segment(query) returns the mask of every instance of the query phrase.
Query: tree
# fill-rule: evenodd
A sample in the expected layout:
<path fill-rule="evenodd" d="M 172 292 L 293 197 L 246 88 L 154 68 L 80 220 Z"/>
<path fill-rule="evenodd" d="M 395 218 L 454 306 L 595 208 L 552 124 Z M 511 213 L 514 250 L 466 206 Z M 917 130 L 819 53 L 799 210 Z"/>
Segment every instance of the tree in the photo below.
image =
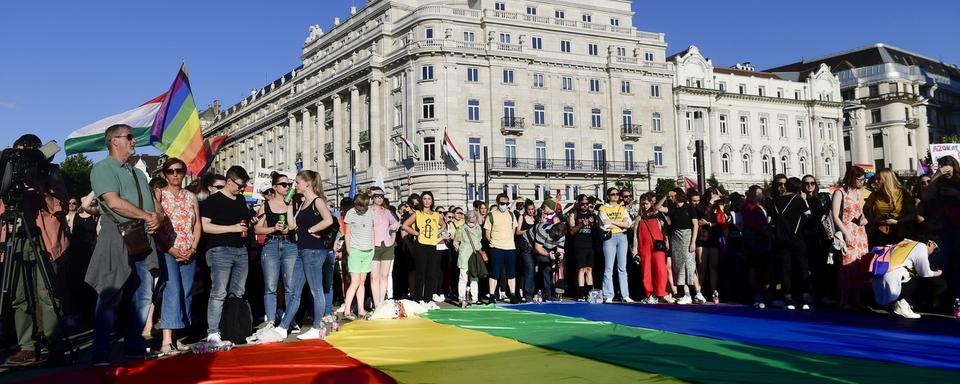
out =
<path fill-rule="evenodd" d="M 90 180 L 90 172 L 93 165 L 93 162 L 83 154 L 76 154 L 66 158 L 60 165 L 62 174 L 68 193 L 74 197 L 82 197 L 88 194 L 92 190 Z"/>
<path fill-rule="evenodd" d="M 622 179 L 615 181 L 615 182 L 614 186 L 619 189 L 621 193 L 624 191 L 628 191 L 632 193 L 630 194 L 635 194 L 635 193 L 632 180 L 626 180 Z"/>
<path fill-rule="evenodd" d="M 948 135 L 942 136 L 939 142 L 942 143 L 960 143 L 960 135 L 956 134 L 952 134 Z"/>
<path fill-rule="evenodd" d="M 711 175 L 707 180 L 707 182 L 708 186 L 716 188 L 720 192 L 722 196 L 727 196 L 730 194 L 729 193 L 725 187 L 716 179 L 715 175 L 711 174 Z"/>
<path fill-rule="evenodd" d="M 677 179 L 664 179 L 658 178 L 657 181 L 654 193 L 658 199 L 663 197 L 670 191 L 677 188 Z"/>

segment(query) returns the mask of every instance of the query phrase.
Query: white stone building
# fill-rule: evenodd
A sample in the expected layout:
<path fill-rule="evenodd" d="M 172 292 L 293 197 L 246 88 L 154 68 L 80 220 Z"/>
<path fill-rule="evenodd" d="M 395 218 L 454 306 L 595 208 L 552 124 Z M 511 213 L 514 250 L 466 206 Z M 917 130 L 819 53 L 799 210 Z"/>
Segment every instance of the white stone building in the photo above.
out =
<path fill-rule="evenodd" d="M 840 82 L 825 66 L 807 73 L 796 81 L 786 80 L 772 73 L 756 71 L 747 64 L 739 64 L 734 68 L 718 68 L 694 45 L 667 59 L 676 65 L 674 85 L 675 118 L 678 144 L 677 160 L 680 174 L 696 179 L 695 140 L 700 137 L 704 143 L 706 177 L 713 175 L 731 191 L 744 191 L 751 185 L 769 181 L 776 172 L 793 176 L 814 175 L 825 183 L 831 183 L 842 176 L 843 152 L 839 144 L 841 136 Z"/>
<path fill-rule="evenodd" d="M 891 168 L 903 175 L 914 175 L 918 160 L 927 158 L 930 142 L 939 143 L 944 135 L 955 134 L 960 128 L 960 67 L 885 44 L 876 44 L 782 66 L 767 70 L 783 77 L 795 77 L 811 69 L 826 65 L 840 78 L 844 103 L 844 147 L 847 164 L 874 164 L 876 169 Z"/>
<path fill-rule="evenodd" d="M 588 2 L 461 0 L 373 0 L 325 33 L 315 25 L 303 45 L 302 65 L 226 110 L 216 112 L 212 122 L 204 127 L 204 135 L 232 134 L 213 168 L 222 171 L 230 165 L 293 170 L 302 161 L 302 168 L 320 170 L 328 193 L 345 192 L 352 162 L 361 187 L 382 177 L 394 200 L 411 192 L 434 191 L 440 204 L 462 204 L 469 200 L 491 198 L 500 191 L 540 200 L 545 189 L 566 199 L 578 192 L 595 194 L 601 184 L 601 151 L 605 149 L 610 185 L 619 178 L 637 180 L 649 159 L 657 164 L 651 169 L 653 178 L 676 178 L 672 69 L 665 60 L 664 34 L 636 30 L 630 0 L 599 0 Z M 467 160 L 455 166 L 442 150 L 445 131 Z M 473 183 L 484 184 L 482 149 L 489 148 L 490 196 L 483 196 Z M 401 142 L 404 137 L 420 149 L 416 154 Z"/>

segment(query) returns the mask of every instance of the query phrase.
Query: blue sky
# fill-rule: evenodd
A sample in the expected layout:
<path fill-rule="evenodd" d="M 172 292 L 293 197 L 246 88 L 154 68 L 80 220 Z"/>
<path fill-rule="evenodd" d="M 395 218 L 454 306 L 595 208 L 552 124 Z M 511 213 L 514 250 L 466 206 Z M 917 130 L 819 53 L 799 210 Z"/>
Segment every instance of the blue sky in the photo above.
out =
<path fill-rule="evenodd" d="M 0 145 L 7 146 L 24 132 L 38 133 L 43 140 L 55 139 L 62 143 L 70 132 L 100 118 L 135 107 L 166 90 L 182 59 L 187 63 L 198 108 L 203 109 L 216 98 L 227 107 L 249 94 L 250 88 L 259 87 L 296 67 L 308 25 L 319 24 L 328 31 L 335 16 L 348 17 L 350 5 L 363 6 L 365 0 L 261 1 L 237 0 L 182 1 L 37 1 L 13 0 L 0 3 Z M 748 60 L 760 69 L 878 42 L 883 42 L 952 63 L 960 63 L 955 37 L 960 35 L 960 2 L 953 0 L 920 1 L 913 3 L 886 1 L 807 1 L 799 2 L 755 1 L 674 0 L 668 1 L 634 1 L 635 25 L 642 30 L 667 33 L 670 54 L 695 44 L 720 67 Z"/>

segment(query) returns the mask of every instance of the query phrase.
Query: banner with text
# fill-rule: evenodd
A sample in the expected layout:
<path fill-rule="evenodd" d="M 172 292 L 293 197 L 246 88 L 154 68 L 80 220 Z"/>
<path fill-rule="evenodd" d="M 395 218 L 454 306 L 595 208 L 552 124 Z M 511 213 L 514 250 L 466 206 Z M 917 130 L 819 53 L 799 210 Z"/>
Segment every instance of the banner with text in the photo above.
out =
<path fill-rule="evenodd" d="M 955 159 L 960 160 L 960 144 L 954 143 L 943 143 L 941 144 L 934 144 L 930 145 L 930 151 L 932 163 L 936 164 L 938 159 L 945 156 L 953 156 Z"/>
<path fill-rule="evenodd" d="M 264 198 L 262 192 L 268 189 L 272 188 L 272 180 L 271 175 L 274 171 L 287 176 L 292 183 L 296 175 L 289 172 L 285 172 L 272 169 L 258 169 L 255 174 L 253 180 L 252 192 L 253 192 L 251 197 L 257 200 L 263 200 Z"/>

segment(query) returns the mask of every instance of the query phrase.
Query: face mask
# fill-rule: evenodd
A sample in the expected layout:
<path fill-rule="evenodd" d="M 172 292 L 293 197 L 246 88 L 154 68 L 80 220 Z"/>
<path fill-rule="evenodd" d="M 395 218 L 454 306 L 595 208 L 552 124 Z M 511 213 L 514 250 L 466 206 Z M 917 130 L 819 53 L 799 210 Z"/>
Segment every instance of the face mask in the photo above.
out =
<path fill-rule="evenodd" d="M 472 228 L 476 227 L 476 223 L 472 222 L 469 222 L 467 225 L 471 228 Z"/>
<path fill-rule="evenodd" d="M 497 207 L 503 212 L 506 212 L 509 208 L 509 204 L 501 204 Z"/>

